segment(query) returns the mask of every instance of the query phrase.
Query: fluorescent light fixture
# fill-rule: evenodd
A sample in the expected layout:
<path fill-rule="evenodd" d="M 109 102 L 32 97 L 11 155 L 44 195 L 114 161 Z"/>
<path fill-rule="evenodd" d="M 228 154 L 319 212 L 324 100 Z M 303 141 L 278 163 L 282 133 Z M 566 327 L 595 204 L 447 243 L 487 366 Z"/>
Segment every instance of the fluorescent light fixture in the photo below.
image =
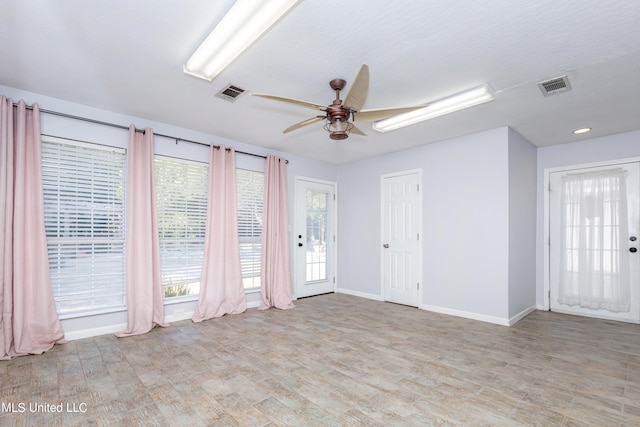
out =
<path fill-rule="evenodd" d="M 184 65 L 183 72 L 210 81 L 216 76 L 292 8 L 299 0 L 237 0 L 231 8 Z"/>
<path fill-rule="evenodd" d="M 430 119 L 457 111 L 483 103 L 490 101 L 494 99 L 494 94 L 489 85 L 485 85 L 442 99 L 429 103 L 423 108 L 412 111 L 374 122 L 373 129 L 379 132 L 383 133 Z"/>
<path fill-rule="evenodd" d="M 592 128 L 588 127 L 583 128 L 577 129 L 572 132 L 574 134 L 579 134 L 586 133 L 592 130 Z"/>

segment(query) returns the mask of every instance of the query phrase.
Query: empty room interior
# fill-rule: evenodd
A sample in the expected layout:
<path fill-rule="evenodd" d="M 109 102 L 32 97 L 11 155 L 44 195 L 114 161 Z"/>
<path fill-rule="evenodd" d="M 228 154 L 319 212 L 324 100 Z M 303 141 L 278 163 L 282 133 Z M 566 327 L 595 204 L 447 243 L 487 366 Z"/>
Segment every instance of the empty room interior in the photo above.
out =
<path fill-rule="evenodd" d="M 640 3 L 633 1 L 538 0 L 534 2 L 249 0 L 159 2 L 26 0 L 0 3 L 0 307 L 0 425 L 312 426 L 465 425 L 640 426 Z"/>

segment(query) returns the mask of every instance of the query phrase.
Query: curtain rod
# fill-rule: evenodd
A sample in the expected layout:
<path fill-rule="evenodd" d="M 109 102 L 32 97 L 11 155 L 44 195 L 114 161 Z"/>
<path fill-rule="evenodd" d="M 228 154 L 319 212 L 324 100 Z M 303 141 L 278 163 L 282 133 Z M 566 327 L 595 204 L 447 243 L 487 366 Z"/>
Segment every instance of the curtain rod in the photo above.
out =
<path fill-rule="evenodd" d="M 43 113 L 68 118 L 116 128 L 127 130 L 130 127 L 114 123 L 83 117 L 60 112 L 56 111 L 39 108 L 39 112 Z M 157 133 L 154 132 L 154 136 L 157 136 L 175 140 L 177 145 L 179 141 L 212 147 L 219 149 L 219 145 L 203 143 L 198 141 L 190 140 L 169 135 Z M 237 150 L 235 152 L 237 153 L 266 159 L 266 156 L 248 152 Z M 136 128 L 136 131 L 140 132 L 144 132 L 144 131 Z M 32 109 L 32 106 L 26 106 L 27 109 Z M 286 158 L 285 163 L 290 163 Z M 13 106 L 18 106 L 15 102 Z"/>

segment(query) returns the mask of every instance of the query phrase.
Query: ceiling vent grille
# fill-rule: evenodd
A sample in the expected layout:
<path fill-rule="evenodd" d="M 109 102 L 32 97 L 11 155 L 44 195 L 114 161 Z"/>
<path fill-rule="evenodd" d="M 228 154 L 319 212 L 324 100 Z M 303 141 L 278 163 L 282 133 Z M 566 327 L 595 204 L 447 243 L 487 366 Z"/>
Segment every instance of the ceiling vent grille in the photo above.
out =
<path fill-rule="evenodd" d="M 232 84 L 229 84 L 219 92 L 215 96 L 217 97 L 230 102 L 234 102 L 239 96 L 241 96 L 246 90 Z"/>
<path fill-rule="evenodd" d="M 559 77 L 540 82 L 539 81 L 538 86 L 545 97 L 554 94 L 565 92 L 571 90 L 571 86 L 569 82 L 568 78 L 566 75 Z"/>

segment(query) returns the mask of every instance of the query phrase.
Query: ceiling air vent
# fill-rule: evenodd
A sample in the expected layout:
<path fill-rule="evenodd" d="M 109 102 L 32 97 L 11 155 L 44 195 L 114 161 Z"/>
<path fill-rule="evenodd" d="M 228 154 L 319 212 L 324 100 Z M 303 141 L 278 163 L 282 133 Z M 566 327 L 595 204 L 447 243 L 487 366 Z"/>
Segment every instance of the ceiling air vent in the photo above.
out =
<path fill-rule="evenodd" d="M 232 84 L 229 84 L 219 92 L 215 96 L 228 101 L 233 102 L 241 95 L 246 91 L 239 87 Z"/>
<path fill-rule="evenodd" d="M 559 77 L 537 83 L 540 89 L 544 96 L 547 96 L 571 90 L 571 86 L 569 82 L 568 78 L 566 75 Z"/>

